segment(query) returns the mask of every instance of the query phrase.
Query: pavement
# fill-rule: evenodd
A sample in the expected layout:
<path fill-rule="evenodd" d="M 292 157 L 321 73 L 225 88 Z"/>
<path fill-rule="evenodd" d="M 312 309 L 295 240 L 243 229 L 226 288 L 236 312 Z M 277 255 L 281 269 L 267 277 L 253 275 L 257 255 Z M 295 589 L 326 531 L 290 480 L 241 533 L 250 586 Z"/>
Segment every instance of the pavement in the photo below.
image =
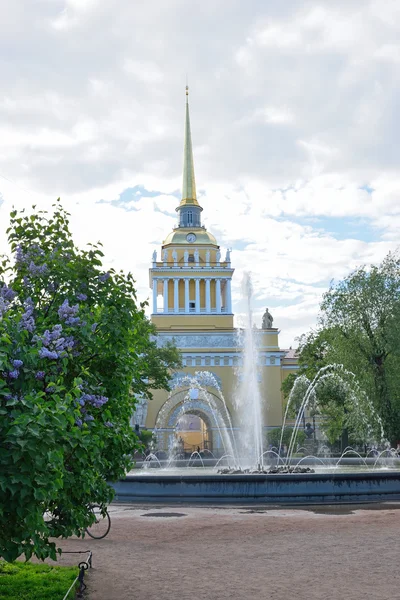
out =
<path fill-rule="evenodd" d="M 89 549 L 93 551 L 93 569 L 89 570 L 85 579 L 87 585 L 86 600 L 248 600 L 257 599 L 288 600 L 396 600 L 400 594 L 400 554 L 399 535 L 400 503 L 379 505 L 295 508 L 263 507 L 212 507 L 177 505 L 162 506 L 114 504 L 109 507 L 112 523 L 110 534 L 102 540 L 71 538 L 60 543 L 64 550 L 75 551 Z M 72 554 L 64 554 L 57 564 L 77 564 L 80 558 Z"/>

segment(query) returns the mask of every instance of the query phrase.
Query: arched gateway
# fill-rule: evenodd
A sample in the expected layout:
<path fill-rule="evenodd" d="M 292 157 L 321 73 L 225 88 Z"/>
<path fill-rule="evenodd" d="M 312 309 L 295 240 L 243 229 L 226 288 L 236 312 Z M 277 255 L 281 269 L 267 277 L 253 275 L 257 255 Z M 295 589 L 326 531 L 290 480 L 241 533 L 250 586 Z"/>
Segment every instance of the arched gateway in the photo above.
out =
<path fill-rule="evenodd" d="M 221 398 L 214 392 L 209 390 L 205 391 L 195 388 L 183 387 L 173 390 L 159 411 L 156 420 L 155 433 L 157 437 L 157 449 L 167 451 L 177 439 L 181 438 L 185 446 L 186 451 L 195 450 L 198 446 L 203 450 L 208 450 L 218 455 L 224 452 L 224 442 L 222 438 L 230 428 L 229 424 L 230 416 Z M 196 437 L 187 425 L 186 415 L 198 417 L 202 424 L 196 430 L 200 435 Z"/>

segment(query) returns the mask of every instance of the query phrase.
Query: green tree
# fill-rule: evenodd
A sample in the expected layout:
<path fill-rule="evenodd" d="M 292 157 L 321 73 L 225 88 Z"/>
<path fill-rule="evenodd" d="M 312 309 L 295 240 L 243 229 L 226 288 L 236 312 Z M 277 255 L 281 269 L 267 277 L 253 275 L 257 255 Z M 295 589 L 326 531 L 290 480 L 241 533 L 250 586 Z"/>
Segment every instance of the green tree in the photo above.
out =
<path fill-rule="evenodd" d="M 81 534 L 92 518 L 87 506 L 91 503 L 106 504 L 112 500 L 114 490 L 106 483 L 122 477 L 131 464 L 130 457 L 139 442 L 129 423 L 135 404 L 135 393 L 151 396 L 151 388 L 167 388 L 171 370 L 180 366 L 179 354 L 174 347 L 158 348 L 154 328 L 144 315 L 145 304 L 138 303 L 132 275 L 103 270 L 101 245 L 91 245 L 85 250 L 76 249 L 69 230 L 68 215 L 58 203 L 52 215 L 41 212 L 27 216 L 12 211 L 8 235 L 14 262 L 4 257 L 0 271 L 0 555 L 10 561 L 24 553 L 28 559 L 33 553 L 39 558 L 56 557 L 56 545 L 48 538 Z"/>
<path fill-rule="evenodd" d="M 377 266 L 373 265 L 368 269 L 364 267 L 357 269 L 342 281 L 331 287 L 324 297 L 321 306 L 321 329 L 329 332 L 330 342 L 326 358 L 331 361 L 340 362 L 349 370 L 355 374 L 362 387 L 373 403 L 383 422 L 386 436 L 393 442 L 400 436 L 399 395 L 400 377 L 400 332 L 399 328 L 400 306 L 400 261 L 398 255 L 390 254 Z"/>
<path fill-rule="evenodd" d="M 350 426 L 352 435 L 364 440 L 366 435 L 379 437 L 379 424 L 368 404 L 367 397 L 383 423 L 385 435 L 393 442 L 400 438 L 399 390 L 400 386 L 400 264 L 398 255 L 389 254 L 379 266 L 362 267 L 354 271 L 344 280 L 332 285 L 322 299 L 318 329 L 302 336 L 299 341 L 299 352 L 300 374 L 305 374 L 311 381 L 320 369 L 330 364 L 343 364 L 344 370 L 336 380 L 333 376 L 322 383 L 317 392 L 319 407 L 326 417 L 325 427 L 331 440 L 340 429 Z M 358 422 L 355 408 L 361 401 L 363 418 Z M 365 418 L 368 414 L 373 428 L 368 430 Z M 354 381 L 346 372 L 347 370 L 355 375 Z M 291 381 L 287 386 L 286 395 L 289 391 Z"/>

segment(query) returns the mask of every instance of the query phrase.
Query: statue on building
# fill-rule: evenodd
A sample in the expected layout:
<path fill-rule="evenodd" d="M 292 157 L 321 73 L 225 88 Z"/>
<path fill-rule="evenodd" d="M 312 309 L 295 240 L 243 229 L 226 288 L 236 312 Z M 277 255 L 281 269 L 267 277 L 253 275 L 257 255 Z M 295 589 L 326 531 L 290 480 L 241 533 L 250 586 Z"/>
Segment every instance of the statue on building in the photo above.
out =
<path fill-rule="evenodd" d="M 199 264 L 199 252 L 197 248 L 194 251 L 194 255 L 195 263 Z"/>
<path fill-rule="evenodd" d="M 163 261 L 164 263 L 168 262 L 168 250 L 165 249 L 163 252 Z"/>
<path fill-rule="evenodd" d="M 230 257 L 231 250 L 229 249 L 227 249 L 225 260 L 226 263 L 230 263 L 231 262 Z"/>
<path fill-rule="evenodd" d="M 220 262 L 221 257 L 221 253 L 220 250 L 217 250 L 216 255 L 216 261 L 218 265 Z"/>
<path fill-rule="evenodd" d="M 208 249 L 206 252 L 206 264 L 209 265 L 210 263 L 210 252 Z"/>
<path fill-rule="evenodd" d="M 157 252 L 158 251 L 154 250 L 152 256 L 152 261 L 155 262 L 157 261 Z"/>
<path fill-rule="evenodd" d="M 185 250 L 184 253 L 184 261 L 186 265 L 188 262 L 189 254 L 188 250 Z"/>
<path fill-rule="evenodd" d="M 135 425 L 137 425 L 141 428 L 145 426 L 148 408 L 148 400 L 144 396 L 136 395 L 136 402 L 137 400 L 135 411 L 133 415 L 133 421 Z"/>
<path fill-rule="evenodd" d="M 172 258 L 174 262 L 175 266 L 177 263 L 178 256 L 176 250 L 173 250 L 172 253 Z"/>
<path fill-rule="evenodd" d="M 263 316 L 262 321 L 262 329 L 268 329 L 272 328 L 273 324 L 273 318 L 268 308 L 267 308 Z"/>

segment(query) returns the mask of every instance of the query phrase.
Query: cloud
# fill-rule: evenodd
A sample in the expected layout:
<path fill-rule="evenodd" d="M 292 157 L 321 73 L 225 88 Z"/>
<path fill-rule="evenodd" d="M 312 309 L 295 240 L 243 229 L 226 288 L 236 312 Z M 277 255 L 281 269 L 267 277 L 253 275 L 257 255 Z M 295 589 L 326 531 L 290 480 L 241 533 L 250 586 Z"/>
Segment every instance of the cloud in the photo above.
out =
<path fill-rule="evenodd" d="M 320 299 L 331 278 L 340 278 L 360 264 L 379 261 L 398 242 L 400 225 L 398 132 L 400 10 L 398 0 L 340 0 L 316 3 L 308 0 L 288 0 L 278 3 L 231 1 L 228 19 L 225 5 L 208 0 L 193 4 L 178 0 L 137 3 L 90 0 L 44 0 L 24 5 L 3 2 L 0 30 L 3 45 L 2 92 L 0 99 L 0 250 L 6 249 L 4 233 L 12 204 L 23 208 L 32 204 L 49 208 L 58 195 L 71 213 L 71 225 L 79 244 L 102 239 L 108 264 L 134 272 L 141 298 L 149 296 L 147 271 L 151 255 L 175 224 L 176 193 L 181 184 L 185 82 L 188 74 L 196 174 L 204 222 L 225 248 L 233 247 L 235 309 L 240 313 L 240 279 L 244 270 L 250 268 L 255 282 L 255 315 L 259 321 L 266 305 L 271 308 L 285 346 L 315 322 Z"/>

